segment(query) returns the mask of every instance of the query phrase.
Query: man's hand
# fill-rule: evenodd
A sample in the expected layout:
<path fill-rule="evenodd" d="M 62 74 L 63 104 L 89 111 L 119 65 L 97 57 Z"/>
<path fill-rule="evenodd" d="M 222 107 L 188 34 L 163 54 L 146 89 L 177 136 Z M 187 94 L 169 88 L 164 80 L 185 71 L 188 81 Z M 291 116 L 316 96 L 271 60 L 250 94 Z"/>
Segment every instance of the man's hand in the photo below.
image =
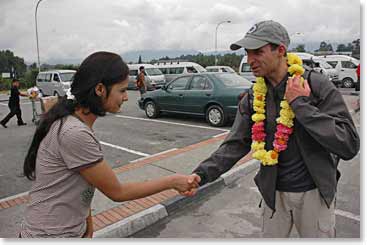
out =
<path fill-rule="evenodd" d="M 199 184 L 201 180 L 200 176 L 196 174 L 191 174 L 188 179 L 188 183 L 191 184 L 195 183 L 195 184 L 199 185 Z M 184 192 L 180 192 L 179 191 L 180 195 L 187 196 L 187 197 L 194 196 L 196 193 L 198 189 L 199 188 L 191 188 L 193 189 Z"/>
<path fill-rule="evenodd" d="M 285 97 L 289 104 L 295 99 L 300 96 L 309 96 L 311 92 L 311 90 L 310 88 L 307 80 L 304 80 L 304 84 L 302 87 L 300 76 L 296 76 L 296 77 L 288 79 L 286 88 Z"/>

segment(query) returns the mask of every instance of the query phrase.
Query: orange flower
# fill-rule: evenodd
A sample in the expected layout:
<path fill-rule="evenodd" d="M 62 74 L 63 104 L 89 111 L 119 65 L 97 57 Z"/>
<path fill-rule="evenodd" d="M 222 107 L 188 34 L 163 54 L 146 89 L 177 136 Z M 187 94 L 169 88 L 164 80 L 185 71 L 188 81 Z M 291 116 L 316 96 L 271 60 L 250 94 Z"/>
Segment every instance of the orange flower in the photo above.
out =
<path fill-rule="evenodd" d="M 271 154 L 271 158 L 273 159 L 277 159 L 278 157 L 278 153 L 276 151 L 272 151 Z"/>
<path fill-rule="evenodd" d="M 263 101 L 263 95 L 257 95 L 256 98 L 257 99 L 261 101 Z"/>

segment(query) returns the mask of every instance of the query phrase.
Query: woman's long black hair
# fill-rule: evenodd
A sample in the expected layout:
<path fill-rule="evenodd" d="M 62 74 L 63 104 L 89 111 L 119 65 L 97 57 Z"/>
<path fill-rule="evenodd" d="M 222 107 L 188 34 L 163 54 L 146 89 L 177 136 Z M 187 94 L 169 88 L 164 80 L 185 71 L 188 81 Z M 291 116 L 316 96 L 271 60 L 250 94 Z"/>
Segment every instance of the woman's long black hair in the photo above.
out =
<path fill-rule="evenodd" d="M 31 145 L 25 158 L 23 169 L 24 174 L 29 180 L 33 180 L 36 178 L 35 173 L 37 153 L 40 144 L 49 131 L 52 124 L 56 121 L 74 113 L 77 107 L 87 108 L 89 112 L 99 116 L 104 116 L 106 112 L 103 106 L 102 98 L 96 95 L 95 91 L 95 87 L 99 82 L 105 85 L 107 89 L 107 96 L 109 95 L 112 85 L 122 81 L 128 77 L 129 71 L 128 67 L 118 54 L 107 52 L 96 52 L 87 57 L 80 66 L 74 77 L 71 87 L 71 93 L 76 98 L 72 99 L 68 99 L 66 97 L 59 97 L 58 102 L 47 112 L 42 115 L 40 122 L 33 137 Z"/>

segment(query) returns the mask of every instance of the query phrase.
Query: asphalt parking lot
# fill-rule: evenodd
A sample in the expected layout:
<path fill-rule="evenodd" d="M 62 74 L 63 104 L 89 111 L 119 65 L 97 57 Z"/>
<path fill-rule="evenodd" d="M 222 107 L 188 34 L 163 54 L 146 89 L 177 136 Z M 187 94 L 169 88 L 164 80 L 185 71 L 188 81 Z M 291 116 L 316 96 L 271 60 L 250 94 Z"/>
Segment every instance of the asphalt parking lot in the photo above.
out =
<path fill-rule="evenodd" d="M 139 92 L 128 90 L 129 100 L 122 107 L 120 113 L 114 114 L 109 114 L 103 118 L 98 119 L 94 126 L 94 131 L 101 142 L 103 150 L 105 154 L 105 158 L 112 168 L 120 167 L 132 161 L 145 157 L 174 149 L 183 147 L 197 143 L 228 131 L 231 127 L 216 128 L 210 127 L 202 117 L 191 118 L 181 115 L 164 115 L 156 120 L 151 120 L 146 117 L 144 111 L 140 110 L 137 104 L 139 96 Z M 32 103 L 27 99 L 22 98 L 21 103 L 22 112 L 24 121 L 28 123 L 26 126 L 18 127 L 14 116 L 7 125 L 8 129 L 0 128 L 0 148 L 2 149 L 0 153 L 0 199 L 28 191 L 30 187 L 30 182 L 26 178 L 22 177 L 22 171 L 23 161 L 33 136 L 36 127 L 32 120 Z M 3 100 L 0 104 L 0 117 L 3 118 L 8 112 L 7 102 Z M 39 102 L 36 102 L 36 109 L 41 112 Z M 6 95 L 1 95 L 0 100 L 8 99 Z"/>

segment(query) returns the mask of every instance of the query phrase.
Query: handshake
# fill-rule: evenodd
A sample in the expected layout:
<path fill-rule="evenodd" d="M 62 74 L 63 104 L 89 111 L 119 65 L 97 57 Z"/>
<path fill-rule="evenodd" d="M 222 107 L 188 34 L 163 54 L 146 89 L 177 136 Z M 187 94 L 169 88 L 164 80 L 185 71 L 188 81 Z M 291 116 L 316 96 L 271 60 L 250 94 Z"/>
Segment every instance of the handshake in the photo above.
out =
<path fill-rule="evenodd" d="M 186 196 L 191 196 L 195 195 L 198 189 L 201 178 L 196 174 L 186 175 L 176 174 L 171 176 L 172 178 L 172 188 L 178 191 L 181 195 Z"/>

